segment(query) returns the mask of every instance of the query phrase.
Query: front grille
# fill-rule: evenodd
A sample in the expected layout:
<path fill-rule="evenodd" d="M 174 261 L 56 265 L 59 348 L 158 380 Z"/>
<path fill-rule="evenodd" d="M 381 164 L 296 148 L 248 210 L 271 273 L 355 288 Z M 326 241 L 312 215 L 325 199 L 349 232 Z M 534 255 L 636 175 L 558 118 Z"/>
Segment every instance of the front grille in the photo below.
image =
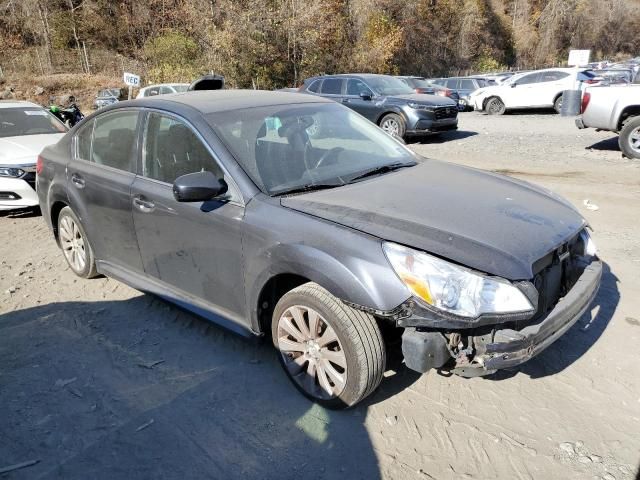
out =
<path fill-rule="evenodd" d="M 434 114 L 436 119 L 438 120 L 450 118 L 456 118 L 458 114 L 458 110 L 456 106 L 451 106 L 449 107 L 439 107 L 435 109 Z"/>
<path fill-rule="evenodd" d="M 536 263 L 540 269 L 534 277 L 533 282 L 538 292 L 538 308 L 535 318 L 539 318 L 547 314 L 555 307 L 559 300 L 571 290 L 584 270 L 586 264 L 584 254 L 584 246 L 579 234 L 568 242 L 562 245 Z"/>
<path fill-rule="evenodd" d="M 35 190 L 36 186 L 36 173 L 34 172 L 28 172 L 21 178 L 24 180 Z"/>

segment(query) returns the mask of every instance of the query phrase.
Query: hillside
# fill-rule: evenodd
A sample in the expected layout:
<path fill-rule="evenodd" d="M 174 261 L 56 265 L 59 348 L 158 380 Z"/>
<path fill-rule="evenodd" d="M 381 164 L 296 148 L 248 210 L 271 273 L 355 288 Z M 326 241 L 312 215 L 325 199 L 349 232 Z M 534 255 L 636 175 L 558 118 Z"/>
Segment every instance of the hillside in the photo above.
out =
<path fill-rule="evenodd" d="M 6 76 L 63 73 L 100 74 L 118 78 L 123 70 L 140 73 L 148 82 L 190 80 L 198 74 L 210 71 L 223 74 L 231 86 L 269 88 L 297 85 L 304 77 L 324 72 L 355 71 L 433 75 L 507 68 L 531 68 L 564 63 L 569 48 L 591 48 L 597 58 L 636 55 L 640 52 L 640 0 L 409 0 L 400 2 L 396 0 L 121 0 L 0 0 L 0 67 Z"/>

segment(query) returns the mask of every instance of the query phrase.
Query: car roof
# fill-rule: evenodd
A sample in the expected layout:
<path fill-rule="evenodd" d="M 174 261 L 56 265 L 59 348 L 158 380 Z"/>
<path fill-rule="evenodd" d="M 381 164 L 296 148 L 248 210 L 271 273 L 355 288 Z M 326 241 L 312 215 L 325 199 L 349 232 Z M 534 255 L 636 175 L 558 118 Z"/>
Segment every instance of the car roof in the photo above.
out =
<path fill-rule="evenodd" d="M 165 108 L 170 108 L 171 104 L 180 104 L 191 108 L 205 114 L 241 109 L 280 105 L 295 104 L 326 103 L 334 103 L 333 101 L 317 96 L 305 95 L 300 93 L 257 90 L 223 90 L 208 90 L 192 91 L 181 93 L 162 95 L 121 102 L 117 105 L 122 107 L 133 106 L 142 106 Z"/>
<path fill-rule="evenodd" d="M 42 106 L 28 101 L 14 100 L 0 100 L 0 108 L 10 108 L 29 107 L 33 107 L 42 108 Z"/>

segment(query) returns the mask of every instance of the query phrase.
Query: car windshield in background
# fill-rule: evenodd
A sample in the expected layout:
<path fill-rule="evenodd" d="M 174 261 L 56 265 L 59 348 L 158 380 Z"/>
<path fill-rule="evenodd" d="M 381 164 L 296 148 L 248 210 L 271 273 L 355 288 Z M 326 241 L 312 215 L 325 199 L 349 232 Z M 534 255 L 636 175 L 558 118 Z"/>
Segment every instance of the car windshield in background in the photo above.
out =
<path fill-rule="evenodd" d="M 374 172 L 381 174 L 391 170 L 415 164 L 415 154 L 366 119 L 346 108 L 332 104 L 282 105 L 217 113 L 208 115 L 209 122 L 245 171 L 261 190 L 271 196 L 299 190 L 311 190 L 317 188 L 327 188 L 342 185 Z"/>
<path fill-rule="evenodd" d="M 189 86 L 187 85 L 172 85 L 172 86 L 176 92 L 180 93 L 185 92 L 187 91 Z"/>
<path fill-rule="evenodd" d="M 413 89 L 400 79 L 387 76 L 374 76 L 366 78 L 366 82 L 378 95 L 397 95 L 412 94 L 414 93 Z"/>
<path fill-rule="evenodd" d="M 98 96 L 101 97 L 119 97 L 120 93 L 120 89 L 107 89 L 99 92 Z"/>
<path fill-rule="evenodd" d="M 64 133 L 67 129 L 60 121 L 43 109 L 39 108 L 4 108 L 0 110 L 0 138 L 30 135 L 47 134 Z"/>
<path fill-rule="evenodd" d="M 421 78 L 419 79 L 417 78 L 413 78 L 409 80 L 411 85 L 412 85 L 416 88 L 432 88 L 433 84 L 425 79 Z"/>

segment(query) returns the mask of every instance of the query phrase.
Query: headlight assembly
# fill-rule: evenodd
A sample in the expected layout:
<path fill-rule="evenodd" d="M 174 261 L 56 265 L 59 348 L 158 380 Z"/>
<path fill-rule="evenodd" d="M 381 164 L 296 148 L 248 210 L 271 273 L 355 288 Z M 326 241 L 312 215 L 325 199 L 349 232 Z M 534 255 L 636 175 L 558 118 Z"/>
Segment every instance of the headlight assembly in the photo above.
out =
<path fill-rule="evenodd" d="M 0 177 L 5 177 L 18 178 L 22 177 L 25 173 L 25 171 L 19 168 L 4 166 L 0 166 Z"/>
<path fill-rule="evenodd" d="M 523 292 L 506 280 L 483 275 L 419 251 L 389 242 L 383 244 L 384 251 L 395 272 L 413 294 L 432 307 L 461 317 L 476 318 L 483 314 L 507 314 L 531 312 L 535 309 Z"/>

